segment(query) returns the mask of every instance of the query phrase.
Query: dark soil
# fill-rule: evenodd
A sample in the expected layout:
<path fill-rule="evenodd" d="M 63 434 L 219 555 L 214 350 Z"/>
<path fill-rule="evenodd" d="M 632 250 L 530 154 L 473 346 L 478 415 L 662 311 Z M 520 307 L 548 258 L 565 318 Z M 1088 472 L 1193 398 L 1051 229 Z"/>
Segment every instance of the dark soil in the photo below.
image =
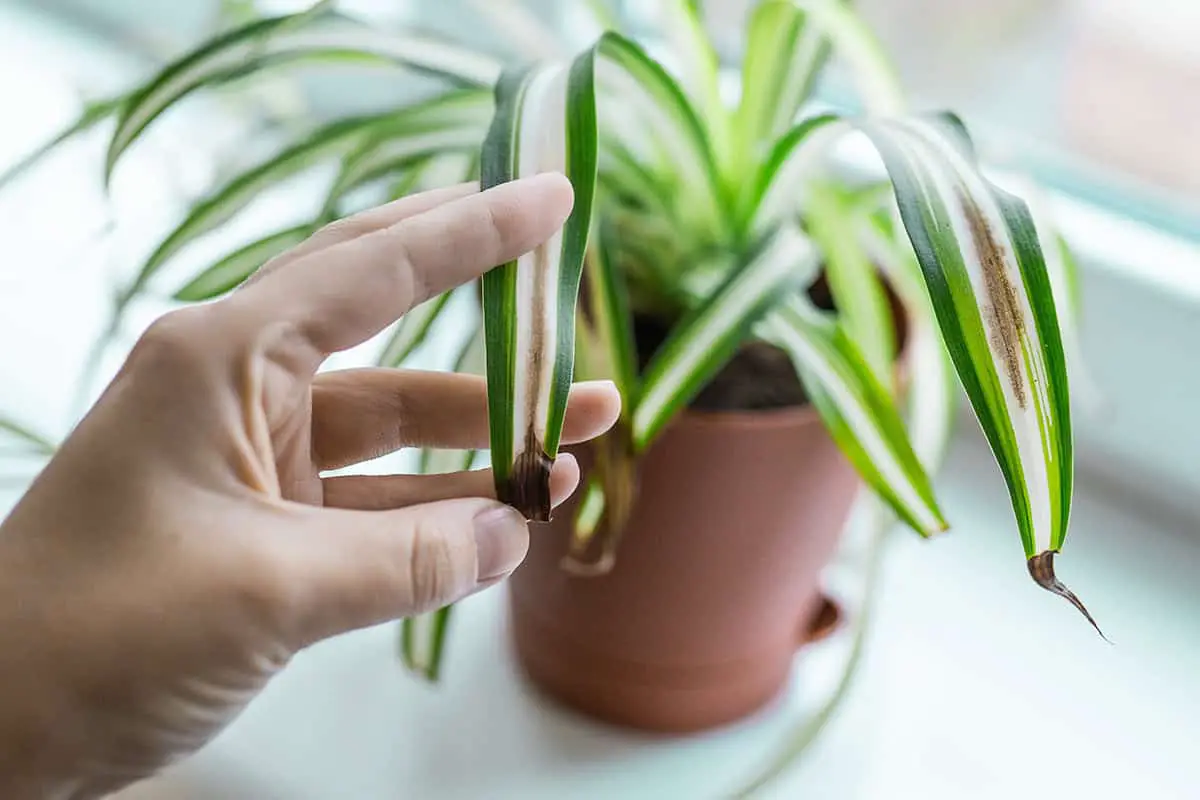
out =
<path fill-rule="evenodd" d="M 797 407 L 810 402 L 789 356 L 779 348 L 763 342 L 747 342 L 699 392 L 689 405 L 692 409 L 706 411 L 739 411 L 766 410 Z M 651 356 L 670 332 L 670 327 L 648 317 L 636 317 L 634 334 L 639 354 L 640 368 L 644 369 Z M 827 310 L 836 310 L 827 282 L 822 275 L 808 290 L 809 297 L 817 307 Z M 907 339 L 907 328 L 900 300 L 889 288 L 888 293 L 897 327 L 897 343 L 902 349 Z"/>
<path fill-rule="evenodd" d="M 796 373 L 790 358 L 783 350 L 763 342 L 747 342 L 700 391 L 688 406 L 692 409 L 706 411 L 740 411 L 777 409 L 801 406 L 809 402 L 806 393 Z M 640 366 L 643 370 L 651 356 L 669 333 L 669 327 L 654 319 L 638 316 L 635 320 L 635 338 L 639 353 Z M 833 310 L 832 297 L 823 278 L 817 281 L 809 291 L 810 297 L 818 307 Z"/>

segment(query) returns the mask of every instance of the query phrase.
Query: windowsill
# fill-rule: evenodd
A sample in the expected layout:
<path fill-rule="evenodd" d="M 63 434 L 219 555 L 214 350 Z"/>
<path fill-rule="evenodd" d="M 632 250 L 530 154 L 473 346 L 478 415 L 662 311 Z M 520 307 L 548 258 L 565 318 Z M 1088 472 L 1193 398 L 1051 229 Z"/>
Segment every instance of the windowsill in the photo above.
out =
<path fill-rule="evenodd" d="M 1117 646 L 1106 645 L 1071 607 L 1029 583 L 1000 479 L 981 441 L 962 435 L 953 444 L 940 487 L 956 532 L 929 543 L 899 532 L 887 566 L 867 653 L 848 700 L 808 757 L 762 796 L 783 799 L 813 794 L 847 800 L 883 798 L 1055 800 L 1062 797 L 1152 797 L 1156 800 L 1191 799 L 1200 774 L 1190 749 L 1200 738 L 1200 718 L 1187 708 L 1200 667 L 1200 641 L 1192 634 L 1200 597 L 1194 578 L 1200 544 L 1154 524 L 1084 481 L 1077 496 L 1074 532 L 1059 562 L 1061 576 L 1079 592 Z M 198 757 L 122 799 L 184 796 L 198 800 L 246 796 L 303 800 L 337 796 L 459 798 L 707 798 L 728 796 L 769 760 L 826 688 L 845 641 L 839 634 L 799 663 L 787 694 L 773 709 L 731 728 L 682 740 L 661 740 L 599 726 L 542 701 L 517 672 L 505 633 L 505 590 L 497 588 L 465 601 L 453 619 L 443 681 L 433 688 L 403 673 L 396 657 L 396 626 L 386 625 L 340 637 L 303 653 L 229 731 Z"/>

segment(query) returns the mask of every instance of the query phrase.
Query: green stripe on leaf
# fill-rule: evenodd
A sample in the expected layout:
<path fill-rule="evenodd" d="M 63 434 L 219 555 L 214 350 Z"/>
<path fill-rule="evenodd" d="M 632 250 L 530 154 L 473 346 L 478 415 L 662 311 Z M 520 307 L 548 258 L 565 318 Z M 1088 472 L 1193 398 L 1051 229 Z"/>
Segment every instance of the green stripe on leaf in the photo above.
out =
<path fill-rule="evenodd" d="M 680 411 L 729 358 L 757 319 L 778 301 L 780 294 L 789 285 L 803 285 L 816 273 L 819 256 L 811 242 L 797 231 L 785 228 L 776 232 L 740 267 L 732 271 L 728 279 L 718 285 L 689 317 L 679 322 L 646 367 L 639 399 L 632 418 L 634 445 L 639 450 L 644 449 L 676 413 Z"/>
<path fill-rule="evenodd" d="M 174 293 L 173 299 L 183 302 L 198 302 L 210 300 L 231 291 L 240 285 L 269 260 L 300 244 L 313 233 L 313 225 L 305 224 L 275 232 L 241 247 L 202 271 Z"/>
<path fill-rule="evenodd" d="M 295 14 L 258 20 L 209 40 L 166 67 L 132 94 L 123 107 L 108 148 L 104 173 L 106 185 L 120 157 L 158 117 L 197 90 L 216 87 L 247 75 L 260 76 L 266 69 L 307 60 L 344 60 L 397 64 L 463 85 L 480 88 L 490 86 L 499 70 L 495 62 L 472 51 L 426 36 L 409 36 L 384 32 L 323 7 Z"/>
<path fill-rule="evenodd" d="M 590 226 L 597 167 L 595 64 L 603 42 L 568 65 L 541 65 L 507 73 L 497 86 L 495 119 L 482 149 L 482 188 L 551 170 L 564 172 L 574 185 L 575 207 L 561 231 L 530 253 L 485 274 L 483 292 L 492 459 L 498 497 L 532 519 L 546 520 L 550 513 L 549 471 L 557 452 L 574 363 L 575 308 Z"/>
<path fill-rule="evenodd" d="M 930 480 L 913 450 L 902 419 L 889 394 L 853 342 L 838 323 L 821 315 L 807 300 L 796 297 L 771 314 L 758 328 L 761 335 L 787 352 L 795 364 L 808 393 L 834 439 L 865 481 L 886 501 L 899 518 L 925 537 L 946 530 L 947 524 L 935 500 Z"/>

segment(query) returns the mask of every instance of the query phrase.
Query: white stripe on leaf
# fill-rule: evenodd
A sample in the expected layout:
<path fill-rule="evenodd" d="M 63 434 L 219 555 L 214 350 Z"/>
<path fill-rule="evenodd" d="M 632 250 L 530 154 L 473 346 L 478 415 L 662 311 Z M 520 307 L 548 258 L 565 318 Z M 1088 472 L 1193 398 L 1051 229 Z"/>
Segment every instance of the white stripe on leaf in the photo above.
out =
<path fill-rule="evenodd" d="M 905 433 L 901 419 L 882 384 L 877 381 L 853 344 L 833 321 L 824 318 L 804 300 L 793 299 L 769 316 L 759 327 L 763 336 L 785 350 L 793 360 L 811 395 L 817 400 L 828 400 L 829 407 L 818 401 L 818 407 L 839 444 L 869 483 L 891 503 L 899 516 L 922 535 L 929 536 L 946 530 L 946 522 L 935 501 L 929 479 L 918 462 Z M 845 436 L 839 435 L 842 421 L 846 426 Z"/>

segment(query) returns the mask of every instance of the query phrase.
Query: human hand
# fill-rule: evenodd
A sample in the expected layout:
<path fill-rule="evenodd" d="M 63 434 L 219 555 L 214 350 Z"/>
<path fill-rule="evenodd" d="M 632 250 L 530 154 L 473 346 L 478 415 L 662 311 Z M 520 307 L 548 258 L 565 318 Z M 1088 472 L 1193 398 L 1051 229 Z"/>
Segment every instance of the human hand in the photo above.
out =
<path fill-rule="evenodd" d="M 560 227 L 572 207 L 570 185 L 561 175 L 545 175 L 483 191 L 464 186 L 416 195 L 331 225 L 263 268 L 248 285 L 217 302 L 173 311 L 150 327 L 105 392 L 0 529 L 0 797 L 92 797 L 118 789 L 197 749 L 219 732 L 297 651 L 326 637 L 439 607 L 496 582 L 518 565 L 528 545 L 525 521 L 493 498 L 490 470 L 435 476 L 322 476 L 322 472 L 358 463 L 405 446 L 487 447 L 486 384 L 474 376 L 392 370 L 316 371 L 326 358 L 372 337 L 414 305 L 535 247 Z M 620 400 L 610 384 L 579 384 L 571 395 L 563 441 L 583 441 L 605 432 L 616 420 Z M 579 479 L 578 465 L 564 453 L 551 474 L 556 503 L 570 494 Z"/>

